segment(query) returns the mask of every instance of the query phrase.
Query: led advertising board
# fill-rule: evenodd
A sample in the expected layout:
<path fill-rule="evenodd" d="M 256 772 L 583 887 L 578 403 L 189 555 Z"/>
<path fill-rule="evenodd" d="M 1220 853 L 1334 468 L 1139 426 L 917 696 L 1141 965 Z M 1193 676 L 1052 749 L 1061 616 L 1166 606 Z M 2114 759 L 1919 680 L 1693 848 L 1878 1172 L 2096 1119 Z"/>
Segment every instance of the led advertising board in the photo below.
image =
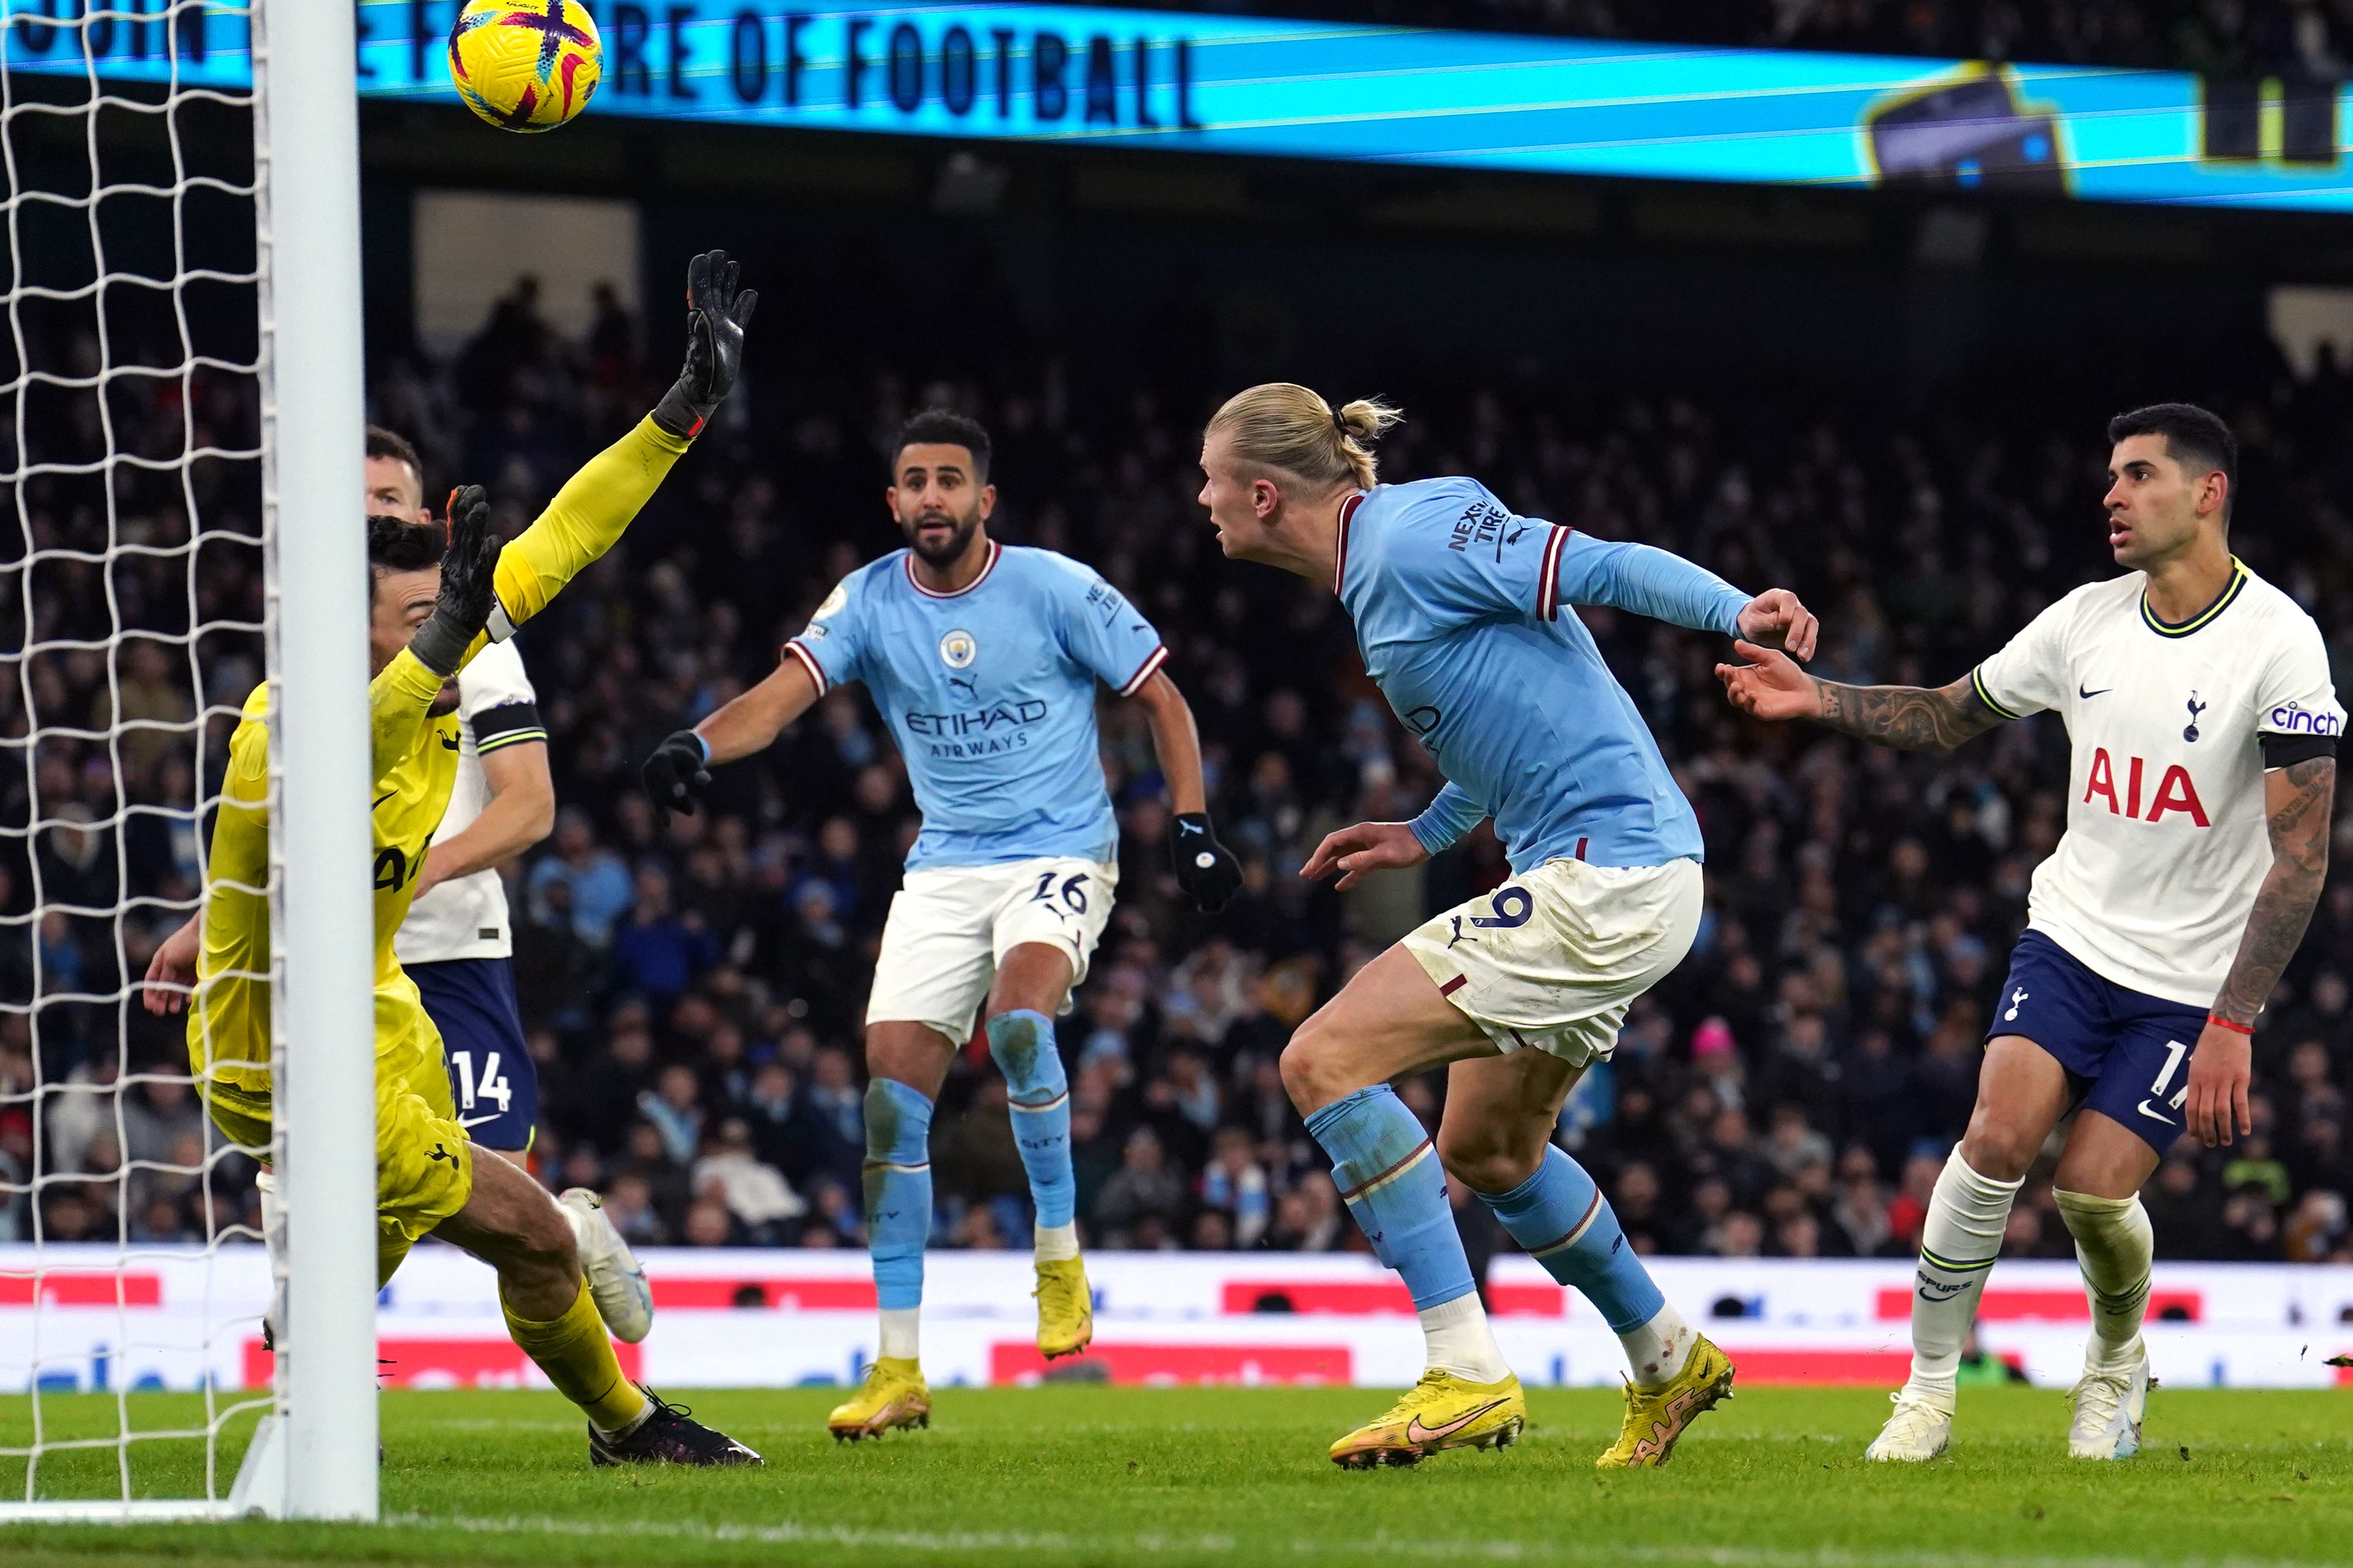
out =
<path fill-rule="evenodd" d="M 2338 84 L 2210 80 L 2188 73 L 1630 43 L 1043 5 L 964 5 L 813 8 L 775 0 L 590 0 L 606 47 L 603 86 L 590 113 L 980 141 L 1024 141 L 1522 172 L 1822 186 L 2005 190 L 2094 200 L 2353 210 L 2353 188 L 2341 160 L 2346 96 Z M 6 69 L 151 81 L 241 83 L 249 68 L 242 15 L 185 0 L 0 0 Z M 368 97 L 454 103 L 443 40 L 459 0 L 356 0 L 359 89 Z"/>

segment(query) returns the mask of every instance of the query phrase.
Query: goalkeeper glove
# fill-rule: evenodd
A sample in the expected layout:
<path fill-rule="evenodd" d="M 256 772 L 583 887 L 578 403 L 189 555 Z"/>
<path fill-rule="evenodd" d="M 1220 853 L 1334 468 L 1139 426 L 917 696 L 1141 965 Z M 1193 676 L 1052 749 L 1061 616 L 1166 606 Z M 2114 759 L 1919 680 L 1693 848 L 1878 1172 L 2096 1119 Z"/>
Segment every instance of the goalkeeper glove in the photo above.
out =
<path fill-rule="evenodd" d="M 687 360 L 679 379 L 663 395 L 651 415 L 657 424 L 672 436 L 692 438 L 736 384 L 740 372 L 744 329 L 758 301 L 756 290 L 737 289 L 740 267 L 723 251 L 716 250 L 694 257 L 691 263 L 687 297 L 690 312 Z"/>
<path fill-rule="evenodd" d="M 1172 854 L 1177 882 L 1203 912 L 1215 913 L 1222 909 L 1242 884 L 1242 871 L 1234 855 L 1218 840 L 1207 813 L 1189 813 L 1175 816 L 1170 828 Z"/>
<path fill-rule="evenodd" d="M 455 674 L 476 637 L 486 627 L 495 605 L 494 574 L 502 543 L 491 525 L 491 508 L 483 487 L 470 486 L 452 491 L 448 507 L 448 541 L 442 562 L 440 584 L 434 610 L 412 636 L 410 652 L 431 671 L 446 679 Z"/>
<path fill-rule="evenodd" d="M 641 781 L 662 826 L 668 828 L 671 810 L 692 816 L 699 809 L 696 791 L 710 784 L 708 746 L 693 730 L 681 730 L 668 736 L 641 766 Z"/>

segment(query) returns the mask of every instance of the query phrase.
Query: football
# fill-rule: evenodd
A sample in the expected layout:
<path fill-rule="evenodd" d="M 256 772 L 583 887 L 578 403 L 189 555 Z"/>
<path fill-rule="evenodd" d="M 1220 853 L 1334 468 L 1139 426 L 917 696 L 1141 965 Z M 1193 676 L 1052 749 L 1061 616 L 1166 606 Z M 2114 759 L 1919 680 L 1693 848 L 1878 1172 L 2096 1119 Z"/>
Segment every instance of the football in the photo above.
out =
<path fill-rule="evenodd" d="M 507 131 L 533 133 L 554 129 L 573 120 L 593 98 L 601 76 L 602 45 L 593 16 L 578 0 L 467 0 L 448 34 L 448 60 L 452 82 L 467 105 L 484 121 Z"/>

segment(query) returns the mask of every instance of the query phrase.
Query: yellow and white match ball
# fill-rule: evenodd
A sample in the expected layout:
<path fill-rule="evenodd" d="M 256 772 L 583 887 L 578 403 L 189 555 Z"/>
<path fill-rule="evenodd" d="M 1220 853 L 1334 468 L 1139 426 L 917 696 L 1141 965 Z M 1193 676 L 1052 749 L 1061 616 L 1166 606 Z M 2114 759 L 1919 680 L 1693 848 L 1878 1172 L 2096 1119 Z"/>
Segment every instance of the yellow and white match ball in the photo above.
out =
<path fill-rule="evenodd" d="M 467 105 L 480 118 L 501 129 L 521 132 L 545 132 L 568 122 L 586 106 L 601 79 L 602 45 L 593 16 L 578 0 L 468 0 L 453 25 L 448 43 L 451 81 Z"/>

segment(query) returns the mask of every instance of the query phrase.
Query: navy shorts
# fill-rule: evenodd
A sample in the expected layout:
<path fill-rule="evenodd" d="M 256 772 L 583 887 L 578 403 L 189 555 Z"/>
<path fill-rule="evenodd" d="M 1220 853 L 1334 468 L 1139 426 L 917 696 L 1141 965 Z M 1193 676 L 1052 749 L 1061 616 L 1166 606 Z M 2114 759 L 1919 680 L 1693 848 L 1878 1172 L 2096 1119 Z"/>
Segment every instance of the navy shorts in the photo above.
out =
<path fill-rule="evenodd" d="M 492 1150 L 521 1151 L 530 1148 L 535 1129 L 538 1096 L 535 1068 L 525 1045 L 509 959 L 482 958 L 406 964 L 405 971 L 417 986 L 427 1012 L 441 1033 L 459 1122 L 477 1144 Z"/>
<path fill-rule="evenodd" d="M 2041 931 L 2028 931 L 2018 943 L 1988 1037 L 2013 1035 L 2031 1039 L 2065 1068 L 2075 1105 L 2095 1110 L 2136 1132 L 2162 1157 L 2182 1134 L 2189 1059 L 2205 1026 L 2206 1010 L 2131 990 L 2101 977 Z"/>

